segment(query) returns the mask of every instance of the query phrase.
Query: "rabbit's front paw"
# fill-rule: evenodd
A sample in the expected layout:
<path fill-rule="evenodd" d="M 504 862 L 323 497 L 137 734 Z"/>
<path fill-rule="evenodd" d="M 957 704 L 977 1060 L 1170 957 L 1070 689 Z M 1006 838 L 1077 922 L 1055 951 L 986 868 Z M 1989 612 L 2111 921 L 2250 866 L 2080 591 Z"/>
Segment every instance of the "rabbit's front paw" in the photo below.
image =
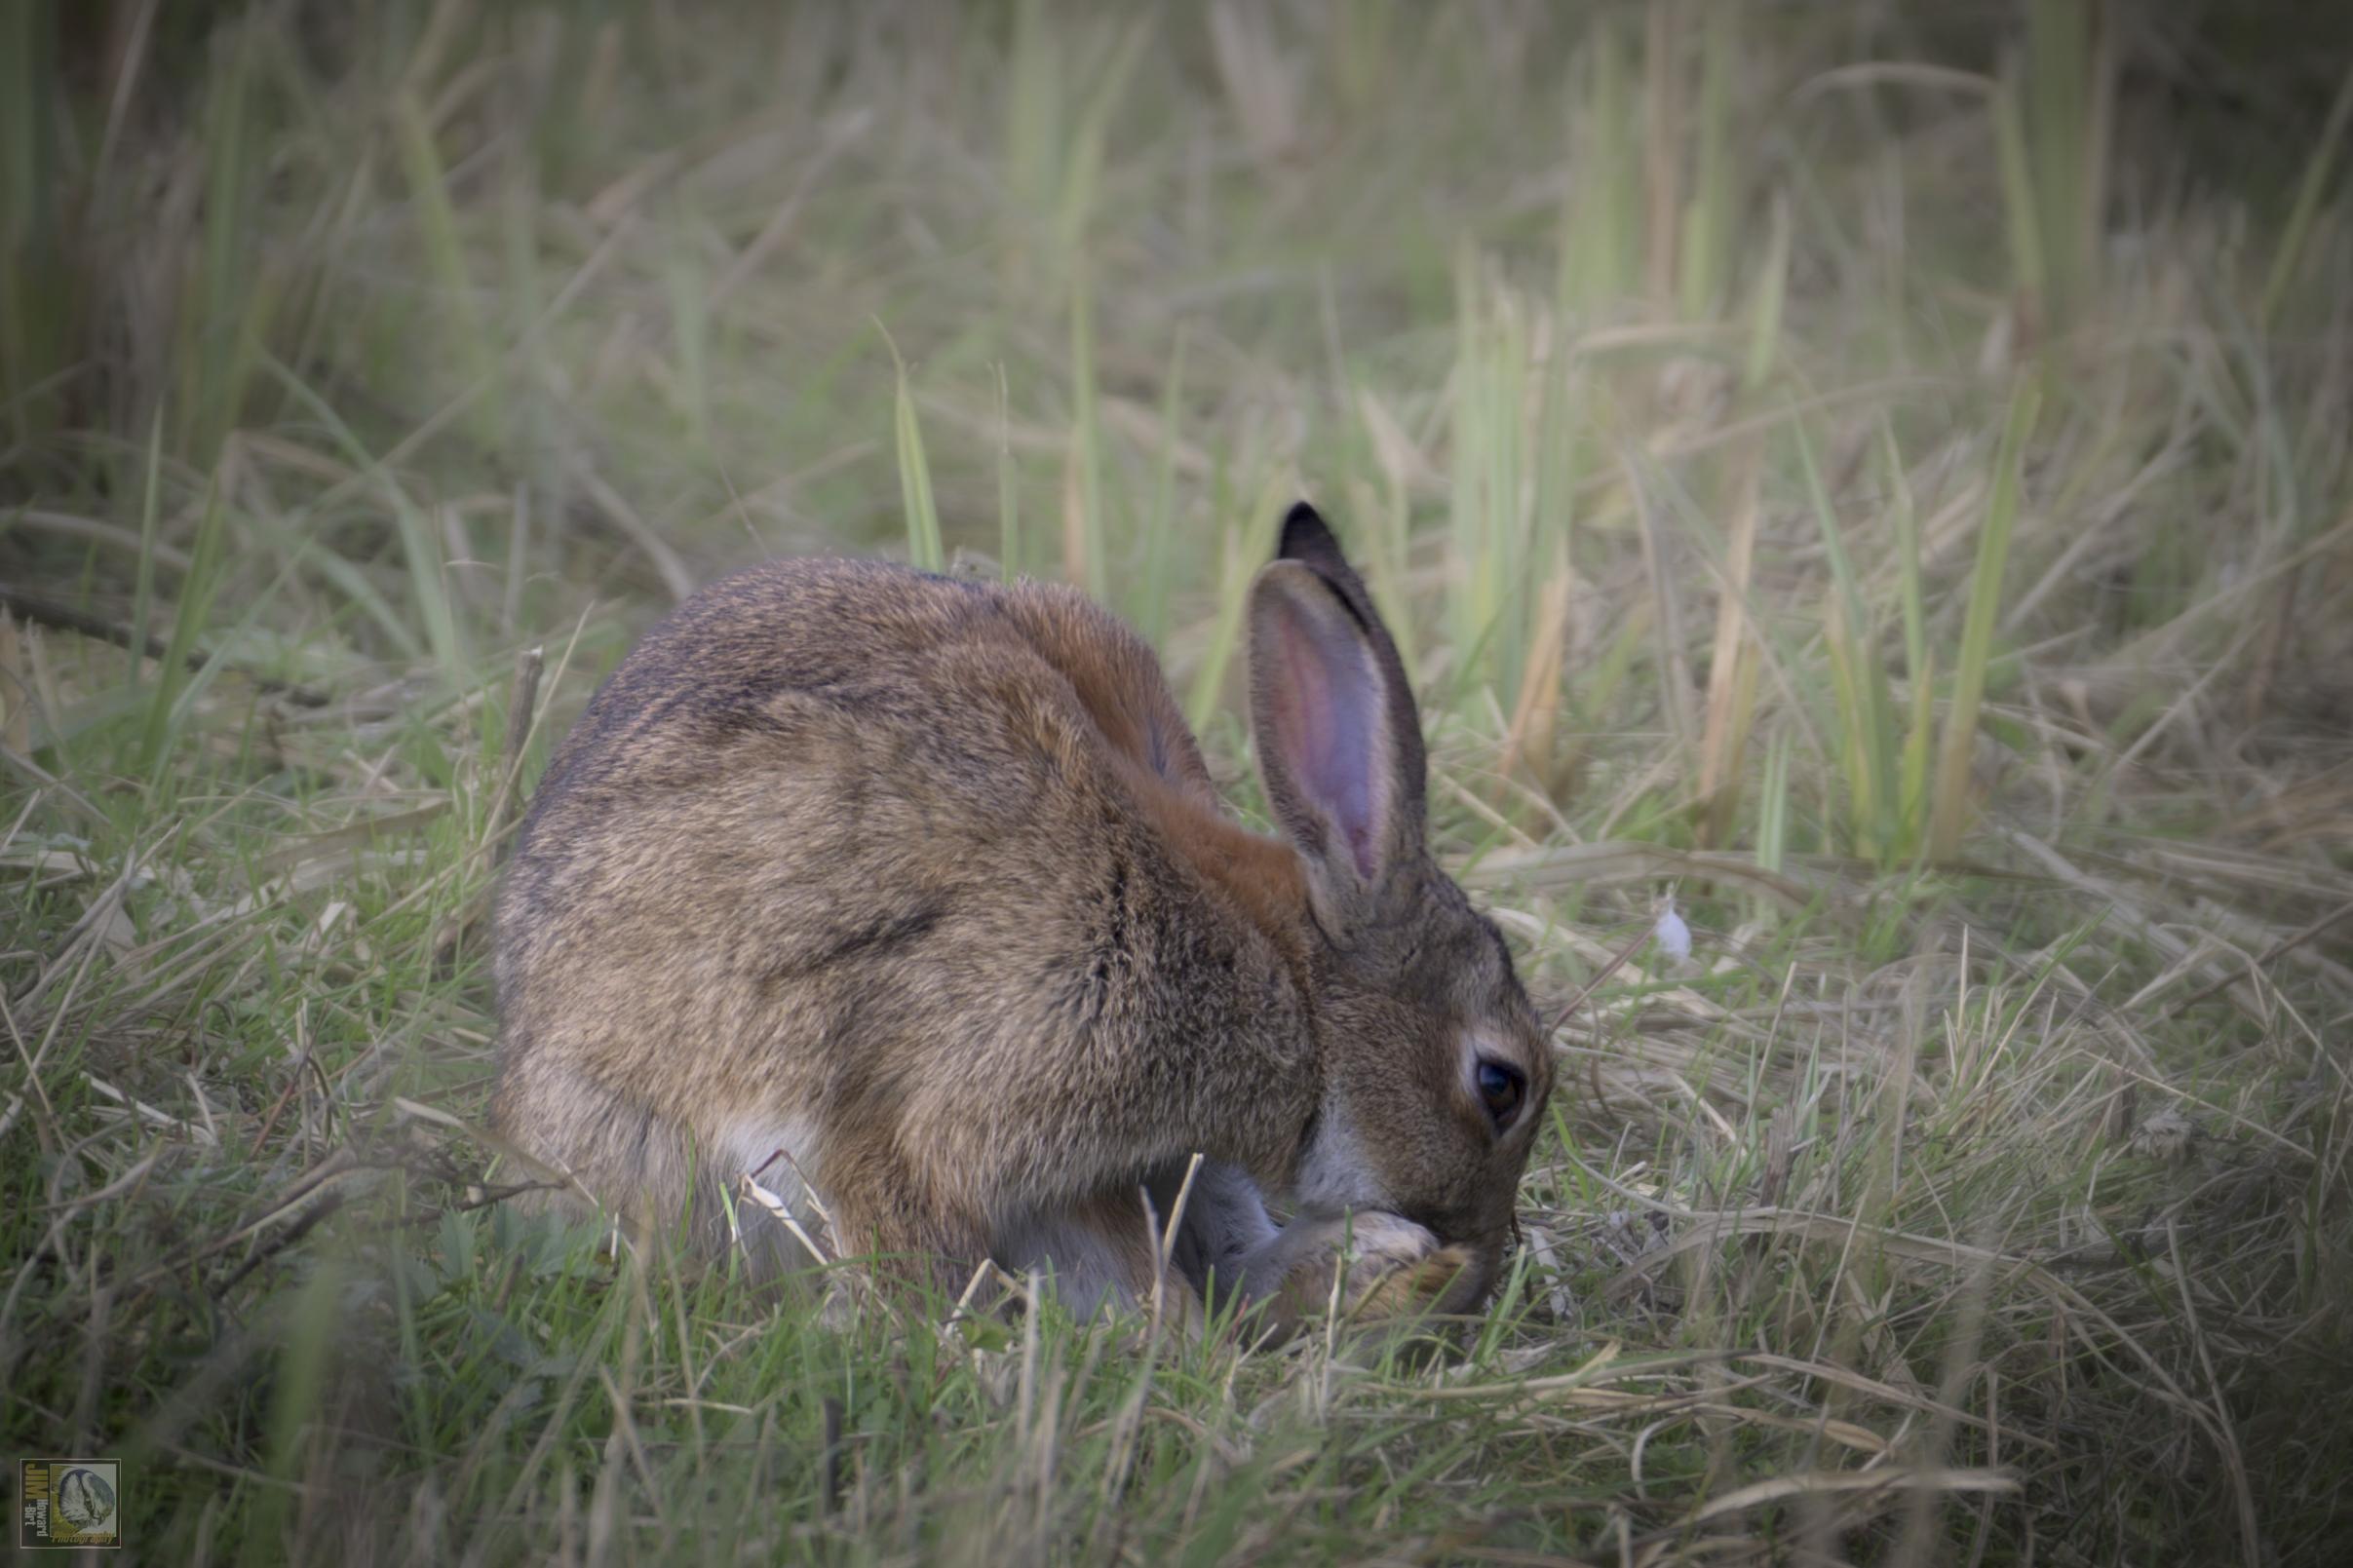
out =
<path fill-rule="evenodd" d="M 1428 1229 L 1400 1216 L 1380 1211 L 1361 1211 L 1343 1220 L 1296 1221 L 1280 1239 L 1293 1255 L 1280 1292 L 1292 1316 L 1307 1316 L 1331 1306 L 1336 1280 L 1339 1308 L 1343 1317 L 1366 1319 L 1411 1315 L 1441 1306 L 1456 1282 L 1471 1278 L 1475 1260 L 1467 1249 L 1442 1243 Z"/>

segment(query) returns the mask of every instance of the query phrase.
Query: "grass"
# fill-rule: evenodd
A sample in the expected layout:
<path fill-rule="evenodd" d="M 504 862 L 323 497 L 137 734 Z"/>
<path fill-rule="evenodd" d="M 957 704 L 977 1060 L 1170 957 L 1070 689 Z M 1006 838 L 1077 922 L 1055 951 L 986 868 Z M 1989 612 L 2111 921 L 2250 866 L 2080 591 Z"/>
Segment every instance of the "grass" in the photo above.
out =
<path fill-rule="evenodd" d="M 2353 977 L 2353 380 L 2346 56 L 2287 28 L 2081 4 L 2007 18 L 1882 7 L 1228 5 L 1101 17 L 1034 0 L 984 8 L 59 7 L 8 8 L 0 190 L 0 569 L 17 631 L 0 632 L 0 1434 L 10 1454 L 120 1454 L 134 1549 L 172 1560 L 522 1561 L 2334 1562 L 2348 1518 Z M 1441 1358 L 1326 1337 L 1276 1355 L 1122 1321 L 878 1312 L 839 1325 L 641 1238 L 521 1219 L 479 1131 L 493 1061 L 485 902 L 521 789 L 628 640 L 697 581 L 759 555 L 845 548 L 1082 580 L 1152 632 L 1239 810 L 1256 813 L 1237 708 L 1239 599 L 1284 504 L 1305 491 L 1340 523 L 1413 661 L 1431 742 L 1434 839 L 1555 1006 L 1580 993 L 1674 899 L 1693 958 L 1639 947 L 1557 1027 L 1562 1074 L 1499 1302 Z"/>

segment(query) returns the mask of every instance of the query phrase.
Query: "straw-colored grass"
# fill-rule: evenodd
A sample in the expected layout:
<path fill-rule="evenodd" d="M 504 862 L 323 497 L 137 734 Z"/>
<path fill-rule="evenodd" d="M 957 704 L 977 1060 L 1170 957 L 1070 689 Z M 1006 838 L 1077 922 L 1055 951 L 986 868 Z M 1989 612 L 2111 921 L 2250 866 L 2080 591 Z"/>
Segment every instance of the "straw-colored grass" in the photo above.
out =
<path fill-rule="evenodd" d="M 2353 230 L 2345 53 L 2193 9 L 2034 6 L 2034 21 L 1887 7 L 1238 4 L 1100 13 L 1035 0 L 995 7 L 29 4 L 0 24 L 0 1449 L 121 1456 L 135 1550 L 169 1561 L 2336 1562 L 2353 1447 L 2347 1159 L 2353 1143 Z M 1500 1299 L 1440 1357 L 1325 1336 L 1277 1354 L 1039 1312 L 813 1314 L 639 1238 L 525 1220 L 480 1133 L 493 1056 L 483 925 L 500 845 L 547 750 L 634 634 L 700 580 L 756 556 L 838 548 L 1080 580 L 1153 635 L 1239 811 L 1257 812 L 1235 698 L 1242 590 L 1301 492 L 1336 519 L 1413 663 L 1431 744 L 1434 838 L 1557 1012 L 1562 1073 Z M 1639 940 L 1670 902 L 1693 935 L 1686 962 Z"/>

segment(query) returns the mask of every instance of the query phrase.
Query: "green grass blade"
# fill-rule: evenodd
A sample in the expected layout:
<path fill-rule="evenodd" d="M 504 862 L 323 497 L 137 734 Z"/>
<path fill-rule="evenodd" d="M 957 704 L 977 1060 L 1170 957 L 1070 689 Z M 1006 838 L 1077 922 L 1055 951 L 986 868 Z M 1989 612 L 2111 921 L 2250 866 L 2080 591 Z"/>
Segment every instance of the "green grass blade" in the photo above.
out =
<path fill-rule="evenodd" d="M 133 685 L 138 681 L 142 649 L 146 648 L 152 623 L 156 558 L 160 520 L 162 467 L 163 416 L 160 408 L 151 416 L 141 490 L 140 545 L 135 572 L 132 625 L 133 646 L 130 662 Z"/>
<path fill-rule="evenodd" d="M 1743 386 L 1753 396 L 1768 384 L 1780 352 L 1790 259 L 1791 230 L 1789 203 L 1778 194 L 1772 203 L 1767 239 L 1749 314 L 1750 335 L 1743 366 Z"/>
<path fill-rule="evenodd" d="M 1969 605 L 1940 753 L 1929 849 L 1932 858 L 1945 862 L 1955 859 L 1969 811 L 1971 770 L 1981 703 L 2009 548 L 2020 506 L 2023 450 L 2036 420 L 2040 400 L 2031 382 L 2022 382 L 2013 394 L 1994 461 L 1993 482 L 1971 581 Z"/>
<path fill-rule="evenodd" d="M 1206 648 L 1184 704 L 1187 720 L 1197 734 L 1207 728 L 1215 713 L 1234 656 L 1239 650 L 1248 593 L 1258 563 L 1258 550 L 1254 545 L 1268 519 L 1277 516 L 1290 499 L 1285 478 L 1279 475 L 1269 478 L 1250 506 L 1228 522 L 1221 544 L 1217 609 Z"/>
<path fill-rule="evenodd" d="M 1899 858 L 1909 858 L 1926 837 L 1926 784 L 1933 727 L 1933 658 L 1927 642 L 1925 595 L 1917 519 L 1911 492 L 1890 422 L 1883 416 L 1878 427 L 1880 453 L 1900 578 L 1899 594 L 1906 649 L 1906 672 L 1911 702 L 1901 757 L 1895 815 L 1901 829 L 1894 851 Z"/>
<path fill-rule="evenodd" d="M 1888 854 L 1899 835 L 1895 819 L 1898 764 L 1894 749 L 1892 704 L 1884 663 L 1876 655 L 1873 619 L 1866 606 L 1804 422 L 1793 420 L 1793 430 L 1808 495 L 1832 568 L 1836 613 L 1826 621 L 1825 638 L 1833 655 L 1833 672 L 1845 733 L 1841 742 L 1849 763 L 1858 846 L 1871 855 Z"/>
<path fill-rule="evenodd" d="M 1992 101 L 1999 182 L 2012 261 L 2014 287 L 2038 311 L 2048 306 L 2049 283 L 2039 200 L 2028 156 L 2021 91 L 2016 68 L 2005 66 Z"/>
<path fill-rule="evenodd" d="M 1133 596 L 1135 620 L 1148 641 L 1157 648 L 1165 644 L 1172 593 L 1172 556 L 1176 529 L 1176 460 L 1179 447 L 1187 340 L 1181 326 L 1176 334 L 1166 378 L 1160 413 L 1161 447 L 1156 464 L 1150 505 L 1142 519 L 1144 559 Z"/>
<path fill-rule="evenodd" d="M 2276 248 L 2257 312 L 2257 326 L 2268 330 L 2301 261 L 2311 227 L 2328 188 L 2349 123 L 2353 123 L 2353 67 L 2349 67 L 2329 111 L 2304 171 L 2291 213 Z"/>
<path fill-rule="evenodd" d="M 1563 205 L 1559 294 L 1565 315 L 1573 321 L 1598 312 L 1629 295 L 1633 287 L 1642 224 L 1638 154 L 1630 134 L 1635 107 L 1629 88 L 1630 70 L 1619 25 L 1611 14 L 1599 14 L 1587 35 L 1584 91 L 1575 96 L 1571 145 L 1574 179 Z"/>
<path fill-rule="evenodd" d="M 1109 561 L 1102 478 L 1102 440 L 1098 406 L 1094 342 L 1095 326 L 1091 286 L 1083 270 L 1072 287 L 1070 309 L 1071 368 L 1073 406 L 1071 461 L 1074 465 L 1076 516 L 1077 579 L 1099 602 L 1108 601 Z"/>
<path fill-rule="evenodd" d="M 396 97 L 393 115 L 394 136 L 435 291 L 436 304 L 444 324 L 440 339 L 455 363 L 463 367 L 463 383 L 482 388 L 468 417 L 484 443 L 495 448 L 503 439 L 505 427 L 496 354 L 482 327 L 456 214 L 446 187 L 447 176 L 421 105 L 405 91 Z"/>
<path fill-rule="evenodd" d="M 1759 790 L 1759 815 L 1756 855 L 1757 863 L 1768 872 L 1780 874 L 1787 860 L 1793 743 L 1786 733 L 1775 733 L 1768 748 L 1764 778 Z"/>
<path fill-rule="evenodd" d="M 190 557 L 190 567 L 183 575 L 165 652 L 158 665 L 139 751 L 139 771 L 152 776 L 163 766 L 171 749 L 179 697 L 191 678 L 189 668 L 222 581 L 226 553 L 226 507 L 218 491 L 217 474 L 208 488 Z"/>
<path fill-rule="evenodd" d="M 426 634 L 421 644 L 384 594 L 356 566 L 329 552 L 315 558 L 319 568 L 394 633 L 410 652 L 429 650 L 452 686 L 463 685 L 473 665 L 468 642 L 448 591 L 441 541 L 420 507 L 412 500 L 394 473 L 369 451 L 330 404 L 290 369 L 273 360 L 264 362 L 282 387 L 321 423 L 344 453 L 363 487 L 375 490 L 394 514 L 410 593 Z"/>
<path fill-rule="evenodd" d="M 906 364 L 888 331 L 877 324 L 892 356 L 895 377 L 894 423 L 895 446 L 910 561 L 919 568 L 936 572 L 945 570 L 945 555 L 921 431 Z"/>
<path fill-rule="evenodd" d="M 1700 320 L 1714 309 L 1724 285 L 1734 221 L 1735 198 L 1732 159 L 1731 114 L 1735 70 L 1739 56 L 1741 5 L 1721 2 L 1708 8 L 1702 25 L 1702 60 L 1692 196 L 1685 208 L 1678 248 L 1679 308 L 1685 320 Z"/>
<path fill-rule="evenodd" d="M 1018 469 L 1012 449 L 1009 382 L 1002 363 L 997 368 L 998 413 L 998 437 L 996 462 L 1000 536 L 999 558 L 1001 580 L 1010 583 L 1021 575 L 1022 557 Z"/>

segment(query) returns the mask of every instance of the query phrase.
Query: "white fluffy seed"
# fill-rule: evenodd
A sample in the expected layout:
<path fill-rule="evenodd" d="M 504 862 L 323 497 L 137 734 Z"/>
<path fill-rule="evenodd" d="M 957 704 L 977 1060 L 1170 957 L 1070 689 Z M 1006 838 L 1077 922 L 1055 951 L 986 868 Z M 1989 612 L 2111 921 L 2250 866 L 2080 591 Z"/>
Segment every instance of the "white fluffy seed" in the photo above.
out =
<path fill-rule="evenodd" d="M 1691 954 L 1691 938 L 1688 927 L 1676 911 L 1671 896 L 1654 928 L 1654 938 L 1660 950 L 1668 959 L 1678 963 L 1687 961 Z"/>

